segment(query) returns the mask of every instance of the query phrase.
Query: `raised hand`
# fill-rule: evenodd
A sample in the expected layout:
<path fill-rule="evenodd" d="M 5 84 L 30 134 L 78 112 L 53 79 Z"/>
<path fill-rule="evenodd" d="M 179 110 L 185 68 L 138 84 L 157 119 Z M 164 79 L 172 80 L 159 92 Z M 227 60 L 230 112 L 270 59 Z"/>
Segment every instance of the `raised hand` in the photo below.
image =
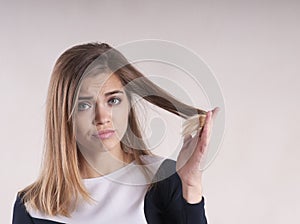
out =
<path fill-rule="evenodd" d="M 211 111 L 207 112 L 205 124 L 202 130 L 200 131 L 193 137 L 190 135 L 186 136 L 181 150 L 178 156 L 176 165 L 177 171 L 182 183 L 183 196 L 186 201 L 191 204 L 198 203 L 202 200 L 202 172 L 200 169 L 200 165 L 203 155 L 206 150 L 209 143 L 212 128 L 213 124 L 213 120 L 220 108 L 216 108 Z"/>

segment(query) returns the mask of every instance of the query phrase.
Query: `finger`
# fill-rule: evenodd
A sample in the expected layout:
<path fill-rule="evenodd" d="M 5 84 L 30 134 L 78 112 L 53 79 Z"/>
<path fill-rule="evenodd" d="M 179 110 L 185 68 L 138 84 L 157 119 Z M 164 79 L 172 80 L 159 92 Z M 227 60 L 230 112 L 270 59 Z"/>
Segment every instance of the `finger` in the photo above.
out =
<path fill-rule="evenodd" d="M 212 111 L 212 119 L 214 120 L 218 113 L 219 113 L 220 109 L 219 107 L 215 107 Z"/>
<path fill-rule="evenodd" d="M 202 134 L 202 133 L 207 126 L 209 122 L 211 119 L 211 117 L 212 111 L 208 111 L 206 114 L 204 124 L 202 128 L 197 130 L 197 131 L 196 135 L 200 138 Z"/>
<path fill-rule="evenodd" d="M 184 141 L 188 141 L 191 137 L 192 139 L 192 135 L 190 134 L 184 136 Z"/>
<path fill-rule="evenodd" d="M 184 137 L 183 144 L 184 144 L 188 143 L 192 138 L 192 136 L 191 135 L 187 135 Z"/>
<path fill-rule="evenodd" d="M 208 131 L 208 140 L 209 142 L 209 138 L 210 138 L 213 125 L 215 119 L 220 110 L 220 109 L 219 107 L 215 107 L 211 112 L 212 112 L 211 117 L 211 118 L 208 123 L 207 127 Z"/>
<path fill-rule="evenodd" d="M 208 133 L 210 133 L 210 131 L 213 125 L 214 120 L 219 112 L 220 110 L 220 108 L 218 107 L 216 107 L 212 110 L 207 112 L 205 123 L 205 126 L 203 128 L 204 130 L 208 130 Z"/>
<path fill-rule="evenodd" d="M 184 137 L 182 148 L 187 148 L 190 143 L 192 139 L 192 136 L 190 135 L 188 135 Z"/>
<path fill-rule="evenodd" d="M 212 120 L 213 111 L 208 111 L 206 115 L 206 117 L 205 124 L 203 128 L 203 132 L 207 132 L 209 130 L 210 126 L 210 124 Z"/>
<path fill-rule="evenodd" d="M 216 108 L 214 110 L 210 111 L 208 111 L 206 115 L 205 124 L 202 130 L 198 131 L 197 135 L 194 136 L 196 137 L 187 136 L 187 138 L 185 139 L 183 147 L 192 149 L 191 159 L 192 164 L 199 164 L 201 160 L 202 156 L 206 149 L 208 145 L 210 133 L 212 122 L 212 118 L 213 112 Z"/>
<path fill-rule="evenodd" d="M 204 152 L 207 147 L 209 140 L 211 128 L 212 118 L 212 111 L 209 111 L 207 114 L 206 121 L 198 143 L 199 150 L 202 154 Z"/>
<path fill-rule="evenodd" d="M 198 135 L 196 150 L 194 150 L 194 152 L 191 159 L 192 159 L 191 162 L 196 165 L 200 163 L 204 153 L 206 150 L 208 146 L 210 140 L 211 130 L 213 124 L 213 120 L 216 115 L 220 109 L 217 107 L 212 110 L 213 111 L 208 111 L 206 115 L 205 125 L 204 126 L 200 133 Z"/>

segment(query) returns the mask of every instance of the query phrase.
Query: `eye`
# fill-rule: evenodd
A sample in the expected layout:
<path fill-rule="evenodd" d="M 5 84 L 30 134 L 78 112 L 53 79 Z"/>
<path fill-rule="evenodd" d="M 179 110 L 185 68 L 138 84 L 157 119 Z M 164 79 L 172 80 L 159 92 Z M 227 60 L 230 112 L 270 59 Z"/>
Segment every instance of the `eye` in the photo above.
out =
<path fill-rule="evenodd" d="M 116 97 L 114 97 L 108 100 L 108 104 L 113 105 L 117 105 L 121 103 L 121 99 Z"/>
<path fill-rule="evenodd" d="M 78 111 L 83 111 L 87 110 L 91 108 L 91 105 L 85 102 L 82 102 L 78 103 Z"/>

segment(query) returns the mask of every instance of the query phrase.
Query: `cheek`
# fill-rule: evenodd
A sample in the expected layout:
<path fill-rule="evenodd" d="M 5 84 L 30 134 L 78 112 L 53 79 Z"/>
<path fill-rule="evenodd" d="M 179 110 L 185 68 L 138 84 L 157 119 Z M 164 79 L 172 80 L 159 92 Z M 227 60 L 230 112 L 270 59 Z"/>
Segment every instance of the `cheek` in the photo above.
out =
<path fill-rule="evenodd" d="M 93 130 L 92 120 L 92 114 L 86 113 L 78 113 L 75 118 L 75 122 L 76 138 L 80 139 L 84 136 L 91 130 Z"/>
<path fill-rule="evenodd" d="M 123 132 L 125 132 L 127 128 L 128 124 L 128 116 L 126 117 L 122 117 L 114 119 L 113 123 L 115 128 Z"/>
<path fill-rule="evenodd" d="M 92 110 L 88 111 L 78 112 L 75 117 L 75 125 L 79 128 L 85 128 L 89 126 L 93 123 L 93 120 L 95 115 L 94 115 L 95 113 Z"/>
<path fill-rule="evenodd" d="M 115 108 L 112 112 L 112 119 L 114 128 L 118 131 L 120 137 L 122 137 L 124 134 L 127 128 L 128 124 L 129 109 L 129 105 L 127 104 L 124 105 L 124 106 L 117 108 Z"/>

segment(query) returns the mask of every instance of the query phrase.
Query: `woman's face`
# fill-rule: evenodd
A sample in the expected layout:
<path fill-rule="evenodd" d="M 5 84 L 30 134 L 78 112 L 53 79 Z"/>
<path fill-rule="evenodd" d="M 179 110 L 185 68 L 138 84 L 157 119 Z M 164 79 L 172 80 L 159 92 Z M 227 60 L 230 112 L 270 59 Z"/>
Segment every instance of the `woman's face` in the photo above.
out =
<path fill-rule="evenodd" d="M 130 108 L 128 100 L 122 84 L 117 75 L 114 74 L 110 75 L 98 74 L 100 75 L 89 76 L 84 79 L 79 92 L 78 101 L 75 118 L 77 144 L 81 150 L 85 150 L 91 156 L 96 156 L 96 152 L 112 151 L 121 150 L 121 146 L 120 142 L 127 128 L 128 122 L 128 117 Z"/>

